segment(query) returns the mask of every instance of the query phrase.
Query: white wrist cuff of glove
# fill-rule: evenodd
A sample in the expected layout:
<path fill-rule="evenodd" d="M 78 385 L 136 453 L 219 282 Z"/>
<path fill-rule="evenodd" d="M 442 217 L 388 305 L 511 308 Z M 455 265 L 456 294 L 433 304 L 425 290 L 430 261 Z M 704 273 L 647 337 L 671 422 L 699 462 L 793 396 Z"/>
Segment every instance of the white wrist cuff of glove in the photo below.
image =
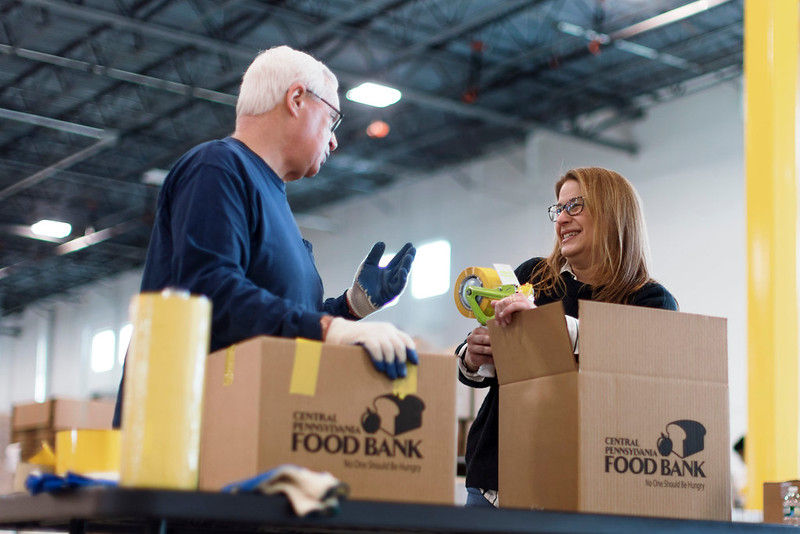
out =
<path fill-rule="evenodd" d="M 390 323 L 382 322 L 358 322 L 344 319 L 340 317 L 334 317 L 330 323 L 324 342 L 332 344 L 359 344 L 363 346 L 374 360 L 382 360 L 388 363 L 398 360 L 402 362 L 406 361 L 406 353 L 407 349 L 415 350 L 415 344 L 411 337 L 398 329 Z"/>
<path fill-rule="evenodd" d="M 363 318 L 381 308 L 375 305 L 369 298 L 367 294 L 358 282 L 354 282 L 353 286 L 346 291 L 346 298 L 351 309 L 358 318 Z"/>

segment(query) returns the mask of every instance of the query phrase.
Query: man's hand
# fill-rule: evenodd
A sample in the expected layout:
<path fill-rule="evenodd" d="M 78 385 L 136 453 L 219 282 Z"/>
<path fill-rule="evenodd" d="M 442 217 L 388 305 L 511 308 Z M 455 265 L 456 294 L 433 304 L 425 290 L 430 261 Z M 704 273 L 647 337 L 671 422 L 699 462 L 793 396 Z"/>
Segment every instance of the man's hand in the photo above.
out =
<path fill-rule="evenodd" d="M 466 338 L 467 348 L 464 354 L 464 364 L 469 371 L 473 373 L 478 371 L 481 365 L 488 364 L 493 364 L 493 359 L 488 328 L 484 326 L 478 326 Z"/>
<path fill-rule="evenodd" d="M 379 267 L 379 262 L 385 249 L 385 243 L 377 242 L 359 268 L 355 276 L 353 286 L 347 290 L 346 298 L 351 309 L 357 317 L 362 318 L 379 309 L 402 292 L 405 287 L 407 279 L 416 251 L 411 243 L 406 243 L 385 267 Z"/>
<path fill-rule="evenodd" d="M 406 376 L 406 360 L 414 364 L 418 364 L 418 358 L 413 340 L 406 333 L 401 331 L 391 324 L 384 322 L 356 322 L 337 317 L 330 322 L 324 342 L 334 344 L 351 344 L 362 345 L 367 351 L 376 369 L 392 379 Z"/>

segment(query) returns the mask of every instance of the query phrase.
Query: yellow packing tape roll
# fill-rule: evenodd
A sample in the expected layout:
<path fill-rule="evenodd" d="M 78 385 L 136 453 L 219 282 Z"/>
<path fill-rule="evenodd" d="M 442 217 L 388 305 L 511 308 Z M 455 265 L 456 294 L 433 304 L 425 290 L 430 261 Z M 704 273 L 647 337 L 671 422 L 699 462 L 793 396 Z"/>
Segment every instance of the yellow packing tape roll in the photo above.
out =
<path fill-rule="evenodd" d="M 62 476 L 68 471 L 87 476 L 110 479 L 114 479 L 119 476 L 120 462 L 120 432 L 116 430 L 103 430 L 81 429 L 56 432 L 56 454 L 55 473 Z"/>
<path fill-rule="evenodd" d="M 130 310 L 133 327 L 133 333 L 126 363 L 122 431 L 120 481 L 122 486 L 193 490 L 197 488 L 202 402 L 206 358 L 209 346 L 211 303 L 206 297 L 191 296 L 186 292 L 168 290 L 160 293 L 143 293 L 133 297 Z"/>
<path fill-rule="evenodd" d="M 458 277 L 454 289 L 454 298 L 458 311 L 464 316 L 470 318 L 475 318 L 474 313 L 466 301 L 464 295 L 464 291 L 469 285 L 487 288 L 495 288 L 501 285 L 500 277 L 493 268 L 475 267 L 468 267 L 461 272 Z M 480 309 L 487 315 L 493 315 L 492 307 L 489 299 L 482 299 L 479 304 Z"/>
<path fill-rule="evenodd" d="M 295 352 L 289 392 L 292 394 L 298 394 L 310 396 L 315 396 L 322 349 L 322 342 L 297 337 L 295 347 Z"/>

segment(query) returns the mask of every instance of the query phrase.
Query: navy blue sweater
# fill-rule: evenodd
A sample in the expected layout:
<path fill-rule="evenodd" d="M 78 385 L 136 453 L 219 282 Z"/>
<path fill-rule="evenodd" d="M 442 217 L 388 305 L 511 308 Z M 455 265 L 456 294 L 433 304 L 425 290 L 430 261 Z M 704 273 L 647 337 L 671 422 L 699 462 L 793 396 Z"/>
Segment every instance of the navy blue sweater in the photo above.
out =
<path fill-rule="evenodd" d="M 468 386 L 481 388 L 486 387 L 490 388 L 475 419 L 470 428 L 467 441 L 465 458 L 466 464 L 466 486 L 490 490 L 497 490 L 498 450 L 498 412 L 499 386 L 496 378 L 485 378 L 480 382 L 472 381 L 460 373 L 459 380 Z M 566 314 L 578 318 L 578 300 L 593 300 L 592 287 L 576 280 L 570 273 L 564 272 L 561 276 L 565 284 L 565 292 L 561 294 L 535 294 L 537 306 L 561 300 Z M 638 306 L 677 310 L 677 303 L 673 296 L 662 286 L 655 282 L 649 282 L 630 297 L 627 304 Z M 515 273 L 519 282 L 529 281 L 533 268 L 543 259 L 534 257 L 516 268 Z M 463 342 L 455 352 L 460 351 Z"/>
<path fill-rule="evenodd" d="M 257 335 L 268 335 L 321 339 L 321 315 L 326 314 L 358 319 L 350 314 L 345 295 L 323 301 L 323 285 L 314 262 L 311 244 L 302 238 L 287 201 L 285 184 L 265 162 L 240 141 L 229 137 L 198 145 L 180 158 L 167 176 L 159 196 L 156 216 L 141 284 L 141 291 L 157 291 L 167 287 L 176 287 L 209 297 L 213 305 L 210 349 L 214 351 Z M 121 381 L 114 420 L 114 427 L 120 423 L 123 386 Z"/>
<path fill-rule="evenodd" d="M 238 140 L 227 138 L 199 145 L 180 158 L 167 177 L 159 196 L 157 213 L 141 284 L 141 291 L 155 291 L 170 286 L 209 296 L 213 305 L 211 344 L 212 351 L 257 335 L 268 335 L 321 339 L 320 318 L 324 313 L 351 318 L 344 295 L 323 302 L 323 285 L 314 262 L 311 244 L 302 238 L 287 201 L 284 183 L 263 160 Z"/>

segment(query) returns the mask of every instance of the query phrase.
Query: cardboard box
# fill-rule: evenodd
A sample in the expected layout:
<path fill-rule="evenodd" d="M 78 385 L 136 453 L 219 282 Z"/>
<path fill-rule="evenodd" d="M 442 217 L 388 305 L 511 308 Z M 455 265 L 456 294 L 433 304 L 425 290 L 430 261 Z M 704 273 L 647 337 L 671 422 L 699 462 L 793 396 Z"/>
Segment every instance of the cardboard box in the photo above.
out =
<path fill-rule="evenodd" d="M 499 445 L 499 500 L 500 506 L 634 515 L 723 520 L 730 520 L 731 507 L 727 373 L 726 320 L 655 309 L 580 301 L 579 365 L 572 353 L 560 302 L 517 314 L 512 324 L 502 329 L 491 321 L 489 327 L 500 388 Z"/>
<path fill-rule="evenodd" d="M 455 403 L 457 373 L 455 357 L 435 354 L 420 354 L 420 366 L 409 366 L 409 378 L 392 382 L 375 370 L 362 347 L 327 345 L 314 341 L 267 337 L 259 337 L 209 355 L 207 363 L 200 464 L 200 489 L 216 490 L 232 482 L 253 476 L 285 463 L 301 465 L 316 471 L 327 471 L 348 484 L 354 499 L 452 504 L 454 500 L 456 422 Z"/>
<path fill-rule="evenodd" d="M 77 428 L 92 429 L 110 429 L 114 410 L 114 402 L 109 400 L 82 400 L 58 398 L 48 400 L 42 403 L 32 403 L 16 405 L 13 408 L 12 421 L 12 430 L 17 431 L 22 431 L 38 429 L 47 429 L 55 431 Z"/>
<path fill-rule="evenodd" d="M 791 486 L 796 486 L 800 488 L 800 480 L 792 480 L 783 482 L 765 482 L 763 485 L 763 523 L 772 523 L 783 524 L 783 501 L 784 491 Z"/>
<path fill-rule="evenodd" d="M 20 444 L 20 457 L 22 461 L 26 461 L 37 453 L 42 447 L 42 443 L 45 442 L 55 451 L 55 431 L 45 428 L 43 429 L 21 430 L 16 430 L 12 432 L 12 442 Z"/>

